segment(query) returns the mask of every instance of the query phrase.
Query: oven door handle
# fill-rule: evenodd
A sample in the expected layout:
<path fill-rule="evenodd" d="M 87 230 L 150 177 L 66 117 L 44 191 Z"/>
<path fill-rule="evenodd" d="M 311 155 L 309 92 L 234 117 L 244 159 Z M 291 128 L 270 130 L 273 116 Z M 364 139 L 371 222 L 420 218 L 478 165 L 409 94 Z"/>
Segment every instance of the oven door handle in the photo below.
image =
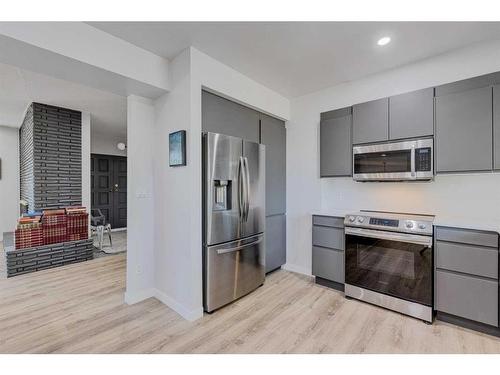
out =
<path fill-rule="evenodd" d="M 432 249 L 432 237 L 426 236 L 408 234 L 396 233 L 381 231 L 359 228 L 345 227 L 345 235 L 353 235 L 363 237 L 382 239 L 403 242 L 411 243 L 420 245 L 424 245 Z"/>

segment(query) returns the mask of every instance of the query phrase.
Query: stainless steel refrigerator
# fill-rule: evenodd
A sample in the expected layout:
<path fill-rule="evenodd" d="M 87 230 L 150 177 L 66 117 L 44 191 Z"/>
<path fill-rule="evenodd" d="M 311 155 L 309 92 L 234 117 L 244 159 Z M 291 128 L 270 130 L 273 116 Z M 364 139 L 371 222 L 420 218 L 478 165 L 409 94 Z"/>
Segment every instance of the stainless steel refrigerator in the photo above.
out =
<path fill-rule="evenodd" d="M 203 273 L 204 309 L 209 313 L 249 293 L 264 283 L 265 274 L 265 146 L 239 138 L 213 133 L 203 133 L 203 140 Z"/>

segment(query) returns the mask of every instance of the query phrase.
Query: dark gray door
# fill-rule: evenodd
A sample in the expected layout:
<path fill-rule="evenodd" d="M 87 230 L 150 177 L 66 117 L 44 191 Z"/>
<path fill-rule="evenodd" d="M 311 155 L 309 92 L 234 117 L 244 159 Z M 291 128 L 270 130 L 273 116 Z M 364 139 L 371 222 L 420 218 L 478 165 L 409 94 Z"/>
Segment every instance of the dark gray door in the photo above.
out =
<path fill-rule="evenodd" d="M 434 113 L 433 108 L 434 88 L 425 89 L 390 97 L 389 114 L 389 139 L 400 139 L 433 135 L 433 119 Z"/>
<path fill-rule="evenodd" d="M 388 98 L 384 98 L 364 103 L 353 105 L 353 144 L 369 143 L 388 140 L 388 132 L 389 128 L 388 123 Z"/>
<path fill-rule="evenodd" d="M 127 158 L 123 157 L 114 157 L 113 164 L 113 215 L 112 228 L 122 228 L 127 227 Z"/>
<path fill-rule="evenodd" d="M 111 224 L 112 228 L 122 228 L 127 226 L 127 161 L 126 157 L 92 154 L 91 157 L 91 210 L 100 209 L 106 218 L 106 222 Z"/>
<path fill-rule="evenodd" d="M 349 108 L 326 112 L 321 114 L 320 133 L 320 177 L 346 176 L 352 176 L 352 110 L 350 106 Z"/>
<path fill-rule="evenodd" d="M 286 215 L 283 214 L 266 217 L 266 273 L 279 268 L 286 263 Z"/>
<path fill-rule="evenodd" d="M 266 115 L 261 115 L 261 143 L 266 146 L 266 216 L 286 213 L 286 131 L 284 122 Z"/>
<path fill-rule="evenodd" d="M 492 88 L 487 86 L 482 88 L 454 93 L 437 97 L 435 109 L 436 115 L 436 172 L 479 171 L 492 170 Z"/>
<path fill-rule="evenodd" d="M 259 113 L 249 108 L 202 90 L 202 127 L 203 131 L 223 134 L 241 138 L 253 142 L 259 142 Z"/>

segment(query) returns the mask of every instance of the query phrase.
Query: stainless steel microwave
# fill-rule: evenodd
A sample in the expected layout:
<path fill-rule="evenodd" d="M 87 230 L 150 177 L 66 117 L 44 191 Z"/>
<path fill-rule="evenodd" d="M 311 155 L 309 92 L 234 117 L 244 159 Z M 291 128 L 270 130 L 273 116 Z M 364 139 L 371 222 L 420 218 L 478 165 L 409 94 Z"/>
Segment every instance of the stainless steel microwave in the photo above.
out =
<path fill-rule="evenodd" d="M 433 177 L 433 138 L 420 139 L 380 144 L 357 146 L 353 146 L 353 179 L 357 181 L 400 181 L 431 180 Z"/>

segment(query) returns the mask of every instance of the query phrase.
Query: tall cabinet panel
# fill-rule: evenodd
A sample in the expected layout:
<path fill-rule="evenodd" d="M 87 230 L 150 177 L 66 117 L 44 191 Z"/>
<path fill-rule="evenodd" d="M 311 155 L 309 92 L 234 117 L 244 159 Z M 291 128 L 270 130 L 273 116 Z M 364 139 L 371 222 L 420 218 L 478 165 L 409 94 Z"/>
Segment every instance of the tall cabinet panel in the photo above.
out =
<path fill-rule="evenodd" d="M 202 127 L 203 131 L 218 133 L 242 138 L 249 141 L 259 142 L 259 112 L 208 92 L 202 90 Z"/>
<path fill-rule="evenodd" d="M 436 118 L 436 168 L 438 172 L 485 171 L 492 169 L 492 88 L 490 86 L 481 88 L 447 94 L 436 98 L 435 114 Z"/>
<path fill-rule="evenodd" d="M 260 123 L 261 143 L 266 146 L 266 273 L 278 268 L 285 263 L 286 259 L 286 131 L 284 122 L 266 115 L 261 114 L 260 119 Z"/>
<path fill-rule="evenodd" d="M 326 112 L 321 114 L 320 133 L 320 177 L 347 176 L 352 176 L 352 107 Z"/>
<path fill-rule="evenodd" d="M 388 140 L 389 132 L 388 120 L 389 100 L 388 98 L 384 98 L 368 102 L 357 104 L 353 106 L 353 143 L 356 144 L 368 143 Z"/>
<path fill-rule="evenodd" d="M 500 169 L 500 85 L 495 85 L 493 88 L 493 135 L 494 137 L 493 142 L 494 164 L 494 169 Z"/>
<path fill-rule="evenodd" d="M 266 216 L 286 213 L 286 133 L 285 124 L 283 121 L 261 114 L 261 143 L 266 146 Z"/>

